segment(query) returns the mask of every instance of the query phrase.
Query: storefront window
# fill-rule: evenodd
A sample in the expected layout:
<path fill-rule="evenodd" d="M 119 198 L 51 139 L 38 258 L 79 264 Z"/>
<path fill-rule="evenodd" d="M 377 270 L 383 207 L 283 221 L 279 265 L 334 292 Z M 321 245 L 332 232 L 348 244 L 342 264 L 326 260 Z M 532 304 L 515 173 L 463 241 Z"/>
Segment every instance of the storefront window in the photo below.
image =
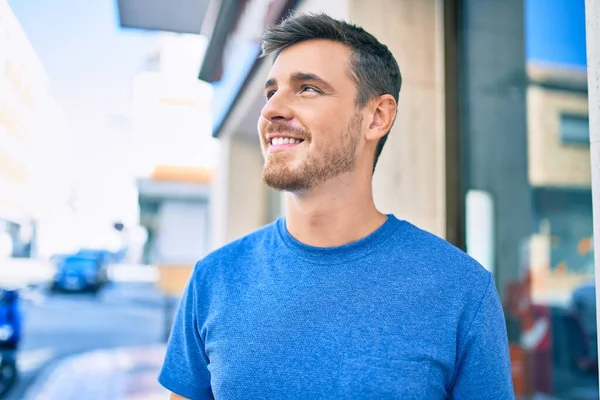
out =
<path fill-rule="evenodd" d="M 458 14 L 459 28 L 460 134 L 461 172 L 467 251 L 493 272 L 504 307 L 510 344 L 513 380 L 517 398 L 598 399 L 598 363 L 594 263 L 590 152 L 586 67 L 585 24 L 584 0 L 508 0 L 499 2 L 459 1 Z"/>

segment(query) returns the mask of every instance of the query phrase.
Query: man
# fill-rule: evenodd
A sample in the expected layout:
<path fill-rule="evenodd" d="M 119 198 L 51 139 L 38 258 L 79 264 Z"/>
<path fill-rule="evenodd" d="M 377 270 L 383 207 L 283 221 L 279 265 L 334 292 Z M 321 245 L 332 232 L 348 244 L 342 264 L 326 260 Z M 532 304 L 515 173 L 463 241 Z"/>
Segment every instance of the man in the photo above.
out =
<path fill-rule="evenodd" d="M 263 179 L 270 187 L 287 192 L 285 217 L 214 252 L 197 264 L 180 305 L 159 381 L 173 393 L 172 399 L 482 399 L 513 399 L 505 322 L 492 276 L 460 250 L 409 223 L 377 211 L 372 196 L 372 175 L 378 158 L 396 116 L 401 80 L 400 70 L 390 51 L 362 28 L 321 15 L 294 15 L 264 34 L 262 54 L 275 56 L 265 87 L 266 103 L 257 124 L 265 160 Z"/>

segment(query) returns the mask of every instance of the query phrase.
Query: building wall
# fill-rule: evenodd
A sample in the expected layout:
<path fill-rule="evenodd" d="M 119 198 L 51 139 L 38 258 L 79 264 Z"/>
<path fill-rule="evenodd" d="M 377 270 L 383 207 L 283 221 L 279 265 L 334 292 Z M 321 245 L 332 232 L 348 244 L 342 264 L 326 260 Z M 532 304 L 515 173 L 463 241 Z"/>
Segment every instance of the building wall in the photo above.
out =
<path fill-rule="evenodd" d="M 207 231 L 207 203 L 184 201 L 166 201 L 161 206 L 159 210 L 159 226 L 161 227 L 157 238 L 158 256 L 162 264 L 181 265 L 193 265 L 200 259 L 206 255 L 207 243 L 206 233 Z"/>
<path fill-rule="evenodd" d="M 157 167 L 149 179 L 137 179 L 140 210 L 140 223 L 146 228 L 148 233 L 144 251 L 145 262 L 157 265 L 159 272 L 159 286 L 165 293 L 176 295 L 181 294 L 197 261 L 205 257 L 209 250 L 209 185 L 211 177 L 209 170 L 200 168 Z"/>
<path fill-rule="evenodd" d="M 157 232 L 156 244 L 159 274 L 159 286 L 164 293 L 177 295 L 182 293 L 196 262 L 205 256 L 208 248 L 207 230 L 208 218 L 208 207 L 206 203 L 195 201 L 164 201 L 159 208 L 158 218 L 160 228 Z"/>
<path fill-rule="evenodd" d="M 0 218 L 10 219 L 18 222 L 23 219 L 31 218 L 34 211 L 28 193 L 31 188 L 33 172 L 32 160 L 34 148 L 33 135 L 35 116 L 39 109 L 39 100 L 47 89 L 48 83 L 47 77 L 34 51 L 20 25 L 6 1 L 0 1 L 0 82 Z"/>
<path fill-rule="evenodd" d="M 63 250 L 71 240 L 68 234 L 73 219 L 75 206 L 72 194 L 73 176 L 72 130 L 60 106 L 52 95 L 49 78 L 29 40 L 6 0 L 0 0 L 0 220 L 9 221 L 0 225 L 14 227 L 9 229 L 12 243 L 15 256 L 29 256 L 31 252 L 43 255 Z M 6 229 L 0 228 L 0 236 L 5 236 Z"/>
<path fill-rule="evenodd" d="M 262 182 L 261 177 L 263 162 L 263 158 L 257 141 L 253 142 L 243 138 L 229 136 L 222 138 L 221 153 L 219 158 L 220 162 L 211 190 L 211 248 L 216 249 L 264 225 L 267 221 L 269 201 L 267 188 Z"/>
<path fill-rule="evenodd" d="M 465 192 L 478 191 L 488 193 L 493 202 L 494 261 L 488 268 L 495 271 L 496 282 L 502 296 L 506 284 L 517 276 L 523 264 L 523 246 L 534 229 L 531 188 L 528 179 L 528 159 L 527 134 L 525 34 L 523 0 L 509 0 L 501 2 L 483 2 L 476 0 L 462 0 L 460 16 L 461 23 L 459 34 L 461 48 L 460 55 L 461 154 L 462 178 Z M 470 235 L 478 236 L 478 232 L 466 232 L 467 242 Z"/>
<path fill-rule="evenodd" d="M 527 90 L 529 179 L 532 185 L 537 186 L 583 187 L 589 188 L 591 182 L 590 151 L 588 145 L 565 144 L 561 138 L 560 118 L 563 113 L 588 118 L 588 99 L 585 93 L 562 90 L 552 90 L 536 86 L 530 86 Z"/>
<path fill-rule="evenodd" d="M 377 0 L 367 1 L 349 0 L 350 19 L 372 33 L 382 42 L 388 46 L 398 61 L 404 79 L 400 95 L 398 115 L 380 159 L 374 177 L 374 195 L 377 206 L 384 212 L 390 212 L 440 236 L 445 236 L 446 227 L 445 208 L 445 147 L 443 21 L 443 0 L 399 0 L 395 1 Z"/>

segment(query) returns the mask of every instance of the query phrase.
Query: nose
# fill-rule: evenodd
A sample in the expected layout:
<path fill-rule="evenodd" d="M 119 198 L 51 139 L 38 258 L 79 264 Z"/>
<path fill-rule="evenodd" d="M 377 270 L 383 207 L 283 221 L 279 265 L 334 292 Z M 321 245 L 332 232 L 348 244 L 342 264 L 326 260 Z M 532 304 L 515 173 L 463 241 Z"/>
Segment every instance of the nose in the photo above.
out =
<path fill-rule="evenodd" d="M 289 101 L 286 100 L 284 95 L 280 92 L 276 93 L 270 97 L 262 109 L 261 114 L 262 118 L 270 122 L 279 121 L 284 121 L 291 120 L 293 116 L 292 110 Z"/>

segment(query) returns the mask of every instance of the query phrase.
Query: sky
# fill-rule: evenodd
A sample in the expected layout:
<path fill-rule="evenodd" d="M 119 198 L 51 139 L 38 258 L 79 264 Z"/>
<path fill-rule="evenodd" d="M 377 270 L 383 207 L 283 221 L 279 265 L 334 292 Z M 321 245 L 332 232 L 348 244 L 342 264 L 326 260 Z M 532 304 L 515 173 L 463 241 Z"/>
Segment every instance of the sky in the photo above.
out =
<path fill-rule="evenodd" d="M 585 5 L 584 0 L 554 0 L 550 3 L 546 0 L 526 0 L 525 5 L 526 51 L 528 62 L 559 65 L 563 68 L 581 69 L 586 70 L 586 42 Z"/>
<path fill-rule="evenodd" d="M 132 185 L 132 165 L 135 161 L 135 151 L 132 147 L 130 119 L 131 115 L 134 77 L 147 55 L 155 49 L 159 39 L 158 34 L 137 30 L 119 28 L 116 0 L 7 0 L 10 6 L 23 28 L 51 80 L 52 93 L 64 110 L 74 130 L 76 155 L 74 172 L 79 183 L 78 193 L 81 202 L 82 212 L 106 218 L 130 218 L 135 211 L 135 192 Z"/>

